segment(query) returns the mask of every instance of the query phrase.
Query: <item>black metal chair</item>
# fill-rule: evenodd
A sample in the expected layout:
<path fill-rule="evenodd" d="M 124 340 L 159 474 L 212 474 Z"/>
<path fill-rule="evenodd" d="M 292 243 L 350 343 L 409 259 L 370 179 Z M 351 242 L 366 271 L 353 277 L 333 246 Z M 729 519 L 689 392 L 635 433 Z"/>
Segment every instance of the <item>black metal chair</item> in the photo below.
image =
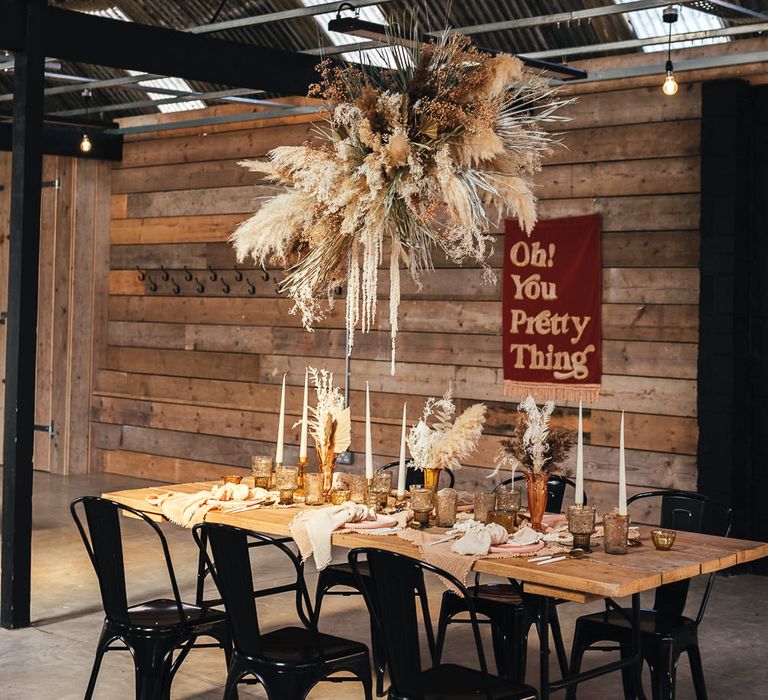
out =
<path fill-rule="evenodd" d="M 707 698 L 697 635 L 698 627 L 703 617 L 715 578 L 714 573 L 709 576 L 696 618 L 690 618 L 683 615 L 688 593 L 690 579 L 664 585 L 656 589 L 653 608 L 641 610 L 641 629 L 642 653 L 651 670 L 652 696 L 655 700 L 667 700 L 675 697 L 676 666 L 682 653 L 688 653 L 697 700 L 703 700 Z M 726 536 L 730 535 L 731 509 L 699 493 L 674 490 L 639 493 L 629 498 L 628 505 L 642 499 L 656 498 L 661 500 L 660 526 L 666 529 Z M 631 641 L 631 627 L 626 610 L 609 600 L 605 611 L 579 617 L 576 622 L 571 658 L 571 673 L 575 674 L 579 672 L 583 655 L 586 650 L 619 651 L 623 657 L 629 656 Z M 638 693 L 631 669 L 622 670 L 625 699 L 637 697 Z M 576 700 L 576 689 L 574 685 L 567 694 L 568 700 Z M 594 646 L 599 642 L 612 642 L 619 646 Z"/>
<path fill-rule="evenodd" d="M 224 699 L 235 698 L 238 683 L 262 683 L 269 699 L 302 700 L 317 683 L 336 673 L 344 671 L 351 673 L 362 683 L 366 700 L 372 699 L 371 671 L 367 647 L 361 643 L 321 633 L 317 630 L 317 618 L 312 609 L 303 574 L 303 566 L 296 554 L 281 540 L 267 535 L 220 524 L 203 524 L 193 527 L 193 536 L 205 557 L 215 583 L 223 599 L 234 642 L 234 649 L 230 663 L 224 694 Z M 281 552 L 292 565 L 296 576 L 293 582 L 262 589 L 254 589 L 251 559 L 251 552 L 267 546 Z M 294 591 L 296 610 L 302 626 L 286 627 L 264 633 L 260 630 L 256 599 Z"/>
<path fill-rule="evenodd" d="M 98 579 L 105 615 L 105 619 L 85 696 L 86 700 L 92 697 L 103 656 L 109 650 L 128 650 L 132 655 L 135 668 L 136 699 L 157 700 L 169 698 L 173 677 L 191 649 L 202 647 L 222 647 L 228 660 L 231 652 L 231 641 L 224 613 L 210 608 L 184 603 L 181 599 L 166 539 L 157 524 L 139 511 L 113 501 L 93 496 L 83 496 L 71 502 L 70 510 Z M 160 540 L 173 597 L 153 600 L 129 607 L 121 536 L 120 511 L 129 513 L 150 526 Z M 207 635 L 216 640 L 216 644 L 195 644 L 196 638 Z M 80 503 L 85 515 L 87 532 L 78 513 Z M 180 651 L 174 661 L 173 656 L 175 650 Z M 123 646 L 112 646 L 121 641 Z"/>
<path fill-rule="evenodd" d="M 524 683 L 527 658 L 527 645 L 530 628 L 536 621 L 535 597 L 524 593 L 518 582 L 480 584 L 480 576 L 476 572 L 474 585 L 468 589 L 477 613 L 488 619 L 480 621 L 491 625 L 494 655 L 499 676 L 514 682 Z M 464 599 L 447 590 L 443 595 L 438 626 L 436 645 L 436 659 L 441 658 L 448 625 L 454 623 L 468 623 L 466 618 L 455 619 L 457 615 L 468 612 Z M 559 475 L 551 475 L 548 484 L 548 494 L 546 510 L 550 512 L 561 512 L 566 486 L 575 486 L 574 481 Z M 567 673 L 568 661 L 562 636 L 556 605 L 551 605 L 549 620 L 558 661 L 563 675 Z M 496 487 L 512 483 L 512 479 L 507 479 Z M 523 480 L 524 476 L 516 476 L 515 481 Z M 583 501 L 587 502 L 586 492 Z"/>
<path fill-rule="evenodd" d="M 391 685 L 387 696 L 392 700 L 456 700 L 482 697 L 488 700 L 522 700 L 538 697 L 535 688 L 510 682 L 489 674 L 482 645 L 474 600 L 459 580 L 449 573 L 430 565 L 403 555 L 374 548 L 357 548 L 349 553 L 350 565 L 360 581 L 368 608 L 386 651 Z M 465 600 L 470 619 L 480 670 L 452 664 L 440 664 L 433 661 L 432 668 L 422 669 L 419 640 L 419 628 L 415 598 L 410 593 L 419 581 L 424 581 L 424 571 L 435 574 L 454 586 Z M 428 614 L 422 622 L 428 629 L 431 624 Z M 360 555 L 366 556 L 365 568 L 361 568 Z"/>
<path fill-rule="evenodd" d="M 319 572 L 315 600 L 315 608 L 319 619 L 323 598 L 327 595 L 349 596 L 362 594 L 355 577 L 349 564 L 345 562 L 328 566 Z M 372 652 L 376 674 L 376 693 L 380 696 L 383 692 L 383 681 L 386 664 L 385 656 L 381 645 L 372 626 L 371 631 L 371 642 Z M 420 486 L 424 484 L 423 472 L 413 468 L 409 459 L 406 475 L 406 489 L 413 485 Z M 415 590 L 415 594 L 420 598 L 423 611 L 428 606 L 426 591 L 422 581 Z M 455 477 L 451 469 L 442 469 L 441 476 L 445 475 L 448 479 L 448 487 L 454 487 Z M 399 460 L 382 465 L 377 471 L 388 470 L 399 466 Z M 434 651 L 434 638 L 429 636 L 430 650 Z M 361 573 L 365 579 L 365 563 L 361 561 Z M 341 586 L 345 590 L 332 590 Z"/>

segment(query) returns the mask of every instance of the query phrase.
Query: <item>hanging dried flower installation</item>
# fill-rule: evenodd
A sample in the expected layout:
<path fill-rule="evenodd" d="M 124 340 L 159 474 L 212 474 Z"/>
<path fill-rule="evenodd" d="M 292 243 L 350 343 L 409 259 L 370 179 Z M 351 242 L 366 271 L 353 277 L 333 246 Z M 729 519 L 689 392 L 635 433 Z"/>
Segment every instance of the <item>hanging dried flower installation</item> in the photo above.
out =
<path fill-rule="evenodd" d="M 240 261 L 251 255 L 258 265 L 281 265 L 287 272 L 280 289 L 291 298 L 308 331 L 323 316 L 322 299 L 332 302 L 332 292 L 343 283 L 347 286 L 346 319 L 350 349 L 355 328 L 370 331 L 376 320 L 379 266 L 389 266 L 389 318 L 394 365 L 400 291 L 400 267 L 405 267 L 418 286 L 423 273 L 433 268 L 432 255 L 436 248 L 457 264 L 470 260 L 483 266 L 485 279 L 494 280 L 487 263 L 492 243 L 486 232 L 504 216 L 514 216 L 528 233 L 536 222 L 536 201 L 531 182 L 552 142 L 552 134 L 543 130 L 543 123 L 561 120 L 557 110 L 566 103 L 540 76 L 523 71 L 521 61 L 509 55 L 492 55 L 478 51 L 465 36 L 453 35 L 428 44 L 390 47 L 396 68 L 374 73 L 361 66 L 333 67 L 327 62 L 321 65 L 321 81 L 310 89 L 310 95 L 323 99 L 328 123 L 320 141 L 273 149 L 267 162 L 246 161 L 241 164 L 289 188 L 265 202 L 256 214 L 238 227 L 231 238 Z"/>

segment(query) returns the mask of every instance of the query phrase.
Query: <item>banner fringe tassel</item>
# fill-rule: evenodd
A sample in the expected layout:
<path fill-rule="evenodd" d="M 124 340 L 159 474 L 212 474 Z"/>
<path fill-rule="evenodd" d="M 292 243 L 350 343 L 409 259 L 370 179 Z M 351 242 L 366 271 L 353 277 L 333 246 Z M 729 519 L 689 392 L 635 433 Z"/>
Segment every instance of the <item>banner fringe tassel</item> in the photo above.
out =
<path fill-rule="evenodd" d="M 557 403 L 564 402 L 571 402 L 576 403 L 580 401 L 586 404 L 594 403 L 599 399 L 600 391 L 600 384 L 568 385 L 559 385 L 548 383 L 526 382 L 505 380 L 504 396 L 521 401 L 530 395 L 539 403 L 551 400 Z"/>

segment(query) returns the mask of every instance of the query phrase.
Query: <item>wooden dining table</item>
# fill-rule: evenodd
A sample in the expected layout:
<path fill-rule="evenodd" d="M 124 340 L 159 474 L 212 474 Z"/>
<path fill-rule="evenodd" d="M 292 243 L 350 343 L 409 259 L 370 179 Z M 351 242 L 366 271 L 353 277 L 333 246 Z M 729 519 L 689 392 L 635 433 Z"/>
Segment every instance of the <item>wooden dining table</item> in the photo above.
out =
<path fill-rule="evenodd" d="M 566 559 L 545 565 L 533 564 L 523 557 L 477 560 L 474 571 L 519 581 L 537 605 L 537 629 L 540 640 L 540 697 L 546 699 L 552 691 L 630 666 L 634 667 L 636 678 L 640 678 L 643 662 L 640 650 L 640 594 L 663 585 L 719 571 L 768 556 L 768 543 L 678 531 L 672 551 L 656 551 L 651 542 L 650 531 L 654 527 L 640 524 L 640 546 L 630 547 L 626 555 L 610 555 L 597 548 L 583 559 Z M 552 682 L 549 676 L 549 630 L 550 606 L 553 600 L 565 600 L 580 603 L 631 596 L 632 606 L 633 647 L 631 657 L 610 663 Z M 262 507 L 234 513 L 212 510 L 206 516 L 206 522 L 221 523 L 275 536 L 290 537 L 288 525 L 298 512 L 297 508 L 278 508 Z M 147 503 L 148 496 L 169 491 L 194 493 L 209 489 L 215 482 L 194 482 L 162 486 L 155 486 L 104 493 L 103 497 L 138 510 L 157 520 L 163 519 L 160 509 Z M 366 535 L 338 530 L 332 537 L 333 544 L 344 548 L 375 547 L 420 559 L 419 548 L 395 535 Z"/>

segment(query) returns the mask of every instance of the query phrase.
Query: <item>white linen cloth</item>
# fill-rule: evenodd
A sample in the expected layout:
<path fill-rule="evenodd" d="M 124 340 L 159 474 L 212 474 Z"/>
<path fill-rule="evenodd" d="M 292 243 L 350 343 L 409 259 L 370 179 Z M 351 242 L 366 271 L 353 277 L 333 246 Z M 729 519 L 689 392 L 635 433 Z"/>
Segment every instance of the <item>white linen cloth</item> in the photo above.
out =
<path fill-rule="evenodd" d="M 376 520 L 376 514 L 367 506 L 348 501 L 340 505 L 306 510 L 298 514 L 291 522 L 288 527 L 290 534 L 296 542 L 302 557 L 302 561 L 306 561 L 313 554 L 317 570 L 323 570 L 331 561 L 331 538 L 334 531 L 346 523 L 359 522 L 366 520 Z"/>
<path fill-rule="evenodd" d="M 456 525 L 452 530 L 466 533 L 462 537 L 454 542 L 451 548 L 454 553 L 462 555 L 484 555 L 488 554 L 490 547 L 506 543 L 509 537 L 507 530 L 497 523 L 484 524 L 474 520 L 469 520 Z"/>

